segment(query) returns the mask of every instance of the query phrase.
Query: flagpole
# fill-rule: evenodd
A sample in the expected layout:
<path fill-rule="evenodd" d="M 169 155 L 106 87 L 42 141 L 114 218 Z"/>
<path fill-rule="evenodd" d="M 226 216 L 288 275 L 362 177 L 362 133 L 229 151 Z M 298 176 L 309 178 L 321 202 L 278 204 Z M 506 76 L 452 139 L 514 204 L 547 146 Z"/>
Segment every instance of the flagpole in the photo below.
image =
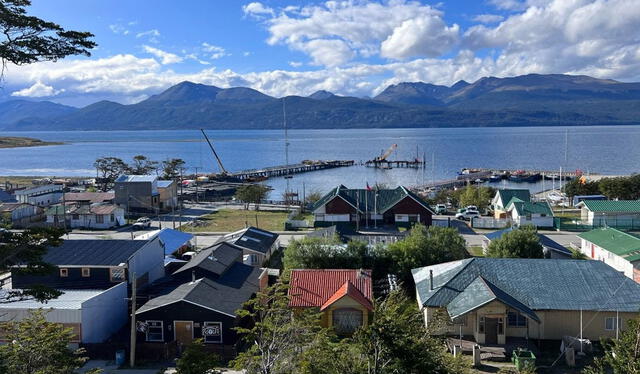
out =
<path fill-rule="evenodd" d="M 366 227 L 368 228 L 369 221 L 368 212 L 368 194 L 369 190 L 367 189 L 365 192 L 365 217 Z"/>
<path fill-rule="evenodd" d="M 377 228 L 377 196 L 378 192 L 377 185 L 375 186 L 374 201 L 374 228 Z"/>

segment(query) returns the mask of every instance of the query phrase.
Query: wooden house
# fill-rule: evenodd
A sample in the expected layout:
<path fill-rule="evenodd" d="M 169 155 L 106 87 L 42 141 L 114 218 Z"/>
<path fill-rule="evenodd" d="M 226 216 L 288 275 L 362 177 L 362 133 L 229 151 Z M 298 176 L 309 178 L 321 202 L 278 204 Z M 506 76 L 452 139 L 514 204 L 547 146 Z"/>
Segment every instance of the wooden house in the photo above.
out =
<path fill-rule="evenodd" d="M 312 209 L 316 226 L 321 227 L 336 225 L 353 225 L 357 223 L 362 226 L 392 225 L 408 227 L 415 223 L 421 223 L 427 226 L 431 225 L 433 212 L 427 203 L 418 196 L 406 188 L 401 186 L 394 189 L 349 189 L 341 184 L 315 203 Z"/>
<path fill-rule="evenodd" d="M 37 284 L 42 284 L 53 288 L 64 289 L 107 289 L 121 282 L 132 283 L 134 273 L 139 288 L 164 276 L 164 251 L 158 238 L 149 241 L 127 240 L 65 240 L 59 247 L 49 247 L 47 252 L 43 257 L 43 261 L 56 267 L 55 272 L 45 275 L 36 275 L 22 272 L 20 266 L 12 268 L 12 288 L 27 288 Z"/>
<path fill-rule="evenodd" d="M 522 201 L 527 202 L 531 201 L 529 189 L 498 189 L 494 197 L 491 202 L 491 207 L 494 212 L 494 218 L 496 219 L 507 218 L 508 214 L 506 209 L 508 205 L 514 197 Z"/>
<path fill-rule="evenodd" d="M 361 327 L 368 325 L 370 314 L 373 310 L 373 298 L 371 270 L 353 269 L 292 269 L 289 293 L 290 300 L 289 305 L 293 310 L 309 308 L 313 308 L 322 313 L 322 327 L 333 327 L 338 334 L 347 335 L 351 334 Z"/>
<path fill-rule="evenodd" d="M 226 235 L 219 240 L 219 242 L 225 241 L 234 245 L 242 249 L 243 263 L 253 266 L 262 266 L 279 247 L 278 234 L 255 227 L 249 227 Z"/>
<path fill-rule="evenodd" d="M 626 276 L 640 283 L 640 238 L 632 234 L 621 231 L 614 228 L 604 227 L 585 232 L 578 235 L 581 240 L 581 252 L 586 256 L 592 259 L 602 261 Z"/>

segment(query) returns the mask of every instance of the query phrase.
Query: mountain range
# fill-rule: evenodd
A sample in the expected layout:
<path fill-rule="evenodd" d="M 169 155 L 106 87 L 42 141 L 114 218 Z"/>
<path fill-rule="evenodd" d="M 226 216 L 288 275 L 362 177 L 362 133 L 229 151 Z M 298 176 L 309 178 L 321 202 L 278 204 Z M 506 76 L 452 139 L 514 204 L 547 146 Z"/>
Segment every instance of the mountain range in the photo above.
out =
<path fill-rule="evenodd" d="M 590 125 L 629 125 L 640 124 L 640 83 L 628 83 L 585 76 L 554 74 L 546 75 L 530 74 L 506 78 L 485 77 L 473 83 L 460 81 L 449 87 L 420 82 L 407 82 L 389 86 L 374 98 L 339 96 L 327 91 L 318 91 L 308 97 L 296 96 L 276 98 L 247 87 L 222 88 L 189 82 L 182 82 L 136 104 L 125 105 L 109 101 L 100 101 L 82 108 L 76 108 L 45 101 L 12 100 L 0 103 L 0 129 L 20 131 L 39 130 L 120 130 L 169 129 L 275 129 L 283 127 L 283 99 L 286 107 L 287 123 L 288 128 L 367 128 L 515 126 Z"/>

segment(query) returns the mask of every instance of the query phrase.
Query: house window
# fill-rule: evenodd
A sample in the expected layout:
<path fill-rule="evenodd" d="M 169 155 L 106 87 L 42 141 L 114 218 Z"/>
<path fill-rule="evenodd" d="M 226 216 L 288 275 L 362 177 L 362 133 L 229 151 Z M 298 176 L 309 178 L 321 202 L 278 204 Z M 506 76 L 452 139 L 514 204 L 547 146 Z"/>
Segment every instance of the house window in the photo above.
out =
<path fill-rule="evenodd" d="M 90 268 L 82 268 L 82 277 L 90 277 Z"/>
<path fill-rule="evenodd" d="M 344 308 L 342 309 L 337 309 L 333 311 L 332 321 L 334 327 L 339 334 L 350 334 L 356 331 L 363 323 L 363 315 L 362 311 L 356 309 L 348 308 Z"/>
<path fill-rule="evenodd" d="M 60 277 L 68 277 L 68 269 L 66 268 L 60 268 L 59 271 Z"/>
<path fill-rule="evenodd" d="M 125 280 L 125 273 L 123 268 L 111 268 L 110 271 L 110 280 L 113 282 L 120 282 Z"/>
<path fill-rule="evenodd" d="M 504 320 L 501 316 L 499 319 L 498 317 L 498 333 L 499 335 L 503 335 L 504 333 Z"/>
<path fill-rule="evenodd" d="M 146 340 L 150 342 L 160 342 L 164 341 L 163 326 L 163 321 L 146 321 L 147 327 L 146 336 Z"/>
<path fill-rule="evenodd" d="M 610 331 L 612 331 L 617 330 L 617 329 L 620 324 L 620 319 L 613 317 L 607 317 L 605 320 L 605 330 Z"/>
<path fill-rule="evenodd" d="M 104 216 L 102 215 L 96 215 L 96 223 L 104 223 Z"/>
<path fill-rule="evenodd" d="M 79 214 L 73 214 L 72 217 L 73 220 L 79 220 Z"/>
<path fill-rule="evenodd" d="M 222 343 L 222 322 L 204 322 L 202 329 L 202 333 L 205 343 Z"/>
<path fill-rule="evenodd" d="M 482 315 L 479 319 L 478 332 L 480 333 L 484 333 L 485 331 L 485 317 L 483 316 Z"/>
<path fill-rule="evenodd" d="M 116 215 L 112 214 L 110 216 L 110 221 L 113 222 L 115 221 L 115 216 Z"/>
<path fill-rule="evenodd" d="M 517 312 L 508 312 L 508 327 L 516 327 L 518 328 L 523 327 L 527 327 L 527 320 L 524 316 Z"/>

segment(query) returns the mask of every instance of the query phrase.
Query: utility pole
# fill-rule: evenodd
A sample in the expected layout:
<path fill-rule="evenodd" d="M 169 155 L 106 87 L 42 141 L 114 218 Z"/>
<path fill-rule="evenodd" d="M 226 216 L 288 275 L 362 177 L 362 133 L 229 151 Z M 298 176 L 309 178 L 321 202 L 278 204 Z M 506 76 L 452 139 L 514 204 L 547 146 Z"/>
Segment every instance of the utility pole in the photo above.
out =
<path fill-rule="evenodd" d="M 199 203 L 199 199 L 198 182 L 198 167 L 195 167 L 195 176 L 196 194 L 196 203 Z"/>
<path fill-rule="evenodd" d="M 136 311 L 136 296 L 137 298 L 136 289 L 136 273 L 134 272 L 132 276 L 132 286 L 131 309 L 131 329 L 130 334 L 131 332 L 130 341 L 130 366 L 132 369 L 135 365 L 135 358 L 136 336 L 136 319 L 135 315 Z"/>
<path fill-rule="evenodd" d="M 63 195 L 62 197 L 63 217 L 63 224 L 64 230 L 67 236 L 67 239 L 69 239 L 69 234 L 67 230 L 67 223 L 66 218 L 67 220 L 66 209 L 66 204 L 65 189 L 66 185 L 64 183 L 62 191 Z"/>

